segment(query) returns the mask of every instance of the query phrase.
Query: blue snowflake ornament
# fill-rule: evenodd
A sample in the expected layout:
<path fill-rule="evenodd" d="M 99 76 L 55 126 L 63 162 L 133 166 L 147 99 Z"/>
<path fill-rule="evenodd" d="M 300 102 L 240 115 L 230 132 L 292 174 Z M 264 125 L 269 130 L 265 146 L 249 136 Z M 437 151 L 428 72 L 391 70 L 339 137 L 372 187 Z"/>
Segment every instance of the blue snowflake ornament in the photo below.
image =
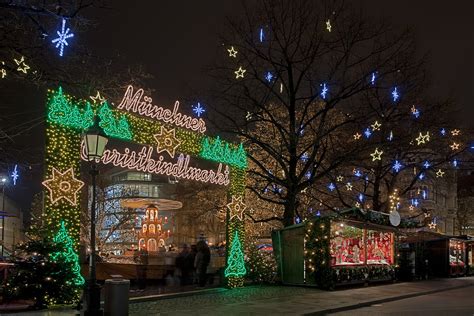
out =
<path fill-rule="evenodd" d="M 57 31 L 57 33 L 58 37 L 52 40 L 52 44 L 56 44 L 55 47 L 60 49 L 59 50 L 59 54 L 62 58 L 64 50 L 64 46 L 68 46 L 67 38 L 68 39 L 74 37 L 74 33 L 70 33 L 70 29 L 65 27 L 66 21 L 67 20 L 63 19 L 62 20 L 62 26 L 61 31 Z"/>

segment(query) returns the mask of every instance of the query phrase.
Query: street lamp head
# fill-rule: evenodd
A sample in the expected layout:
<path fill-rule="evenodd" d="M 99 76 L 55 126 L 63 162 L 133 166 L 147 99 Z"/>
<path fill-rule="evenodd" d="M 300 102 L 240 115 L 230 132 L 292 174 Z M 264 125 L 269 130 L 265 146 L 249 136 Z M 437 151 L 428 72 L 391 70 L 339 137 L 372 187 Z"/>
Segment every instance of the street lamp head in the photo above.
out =
<path fill-rule="evenodd" d="M 2 185 L 7 183 L 8 179 L 9 178 L 3 175 L 0 175 L 0 180 Z"/>
<path fill-rule="evenodd" d="M 96 120 L 94 125 L 86 131 L 83 135 L 83 139 L 85 146 L 86 154 L 88 161 L 95 161 L 99 160 L 102 156 L 104 152 L 108 139 L 98 124 Z"/>

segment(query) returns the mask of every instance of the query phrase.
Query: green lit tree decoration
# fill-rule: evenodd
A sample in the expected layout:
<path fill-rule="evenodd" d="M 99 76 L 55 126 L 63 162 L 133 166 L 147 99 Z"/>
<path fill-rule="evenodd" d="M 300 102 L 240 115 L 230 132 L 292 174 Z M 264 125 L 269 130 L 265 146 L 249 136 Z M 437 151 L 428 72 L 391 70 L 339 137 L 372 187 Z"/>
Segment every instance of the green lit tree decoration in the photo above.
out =
<path fill-rule="evenodd" d="M 48 106 L 48 117 L 50 121 L 79 130 L 85 130 L 94 124 L 94 112 L 89 102 L 86 102 L 85 109 L 80 111 L 78 104 L 73 104 L 72 100 L 65 95 L 64 95 L 61 87 L 60 86 L 50 99 Z"/>
<path fill-rule="evenodd" d="M 225 270 L 225 277 L 240 277 L 244 276 L 247 272 L 245 267 L 244 254 L 242 250 L 242 247 L 237 230 L 232 241 L 230 252 L 227 262 L 227 267 Z"/>
<path fill-rule="evenodd" d="M 62 221 L 61 226 L 58 232 L 53 239 L 54 243 L 61 245 L 62 251 L 55 252 L 50 255 L 53 262 L 61 262 L 72 265 L 71 266 L 72 279 L 65 282 L 71 284 L 78 286 L 83 285 L 85 281 L 80 272 L 79 260 L 78 256 L 74 250 L 74 243 L 72 239 L 69 235 L 67 229 L 65 228 L 64 221 Z"/>
<path fill-rule="evenodd" d="M 218 135 L 215 140 L 211 141 L 208 137 L 204 137 L 201 144 L 201 148 L 200 157 L 210 160 L 224 163 L 243 169 L 247 168 L 247 155 L 244 148 L 241 143 L 238 148 L 233 148 L 226 142 L 221 141 L 220 137 Z"/>
<path fill-rule="evenodd" d="M 121 117 L 117 120 L 115 117 L 114 113 L 110 108 L 107 102 L 104 102 L 99 110 L 98 115 L 100 119 L 99 125 L 103 128 L 104 132 L 109 136 L 128 140 L 132 140 L 132 133 L 127 119 L 125 115 L 121 115 Z"/>

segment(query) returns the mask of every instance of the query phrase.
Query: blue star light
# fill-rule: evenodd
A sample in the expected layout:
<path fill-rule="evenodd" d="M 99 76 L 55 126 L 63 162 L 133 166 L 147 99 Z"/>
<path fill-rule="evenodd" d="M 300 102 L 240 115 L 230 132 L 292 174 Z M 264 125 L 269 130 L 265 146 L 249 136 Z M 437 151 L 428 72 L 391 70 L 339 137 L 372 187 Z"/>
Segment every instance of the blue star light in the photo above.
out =
<path fill-rule="evenodd" d="M 417 177 L 421 180 L 423 180 L 425 176 L 425 174 L 424 173 L 420 173 L 419 177 Z"/>
<path fill-rule="evenodd" d="M 396 86 L 392 92 L 392 97 L 394 102 L 395 102 L 399 99 L 400 95 L 399 95 L 397 87 Z"/>
<path fill-rule="evenodd" d="M 61 31 L 62 32 L 58 31 L 57 32 L 58 37 L 52 40 L 52 43 L 57 45 L 54 47 L 59 48 L 59 54 L 61 57 L 63 56 L 64 46 L 68 46 L 67 39 L 73 37 L 74 35 L 73 33 L 69 33 L 70 29 L 65 27 L 66 20 L 62 18 L 62 26 Z"/>
<path fill-rule="evenodd" d="M 328 89 L 325 82 L 324 84 L 323 82 L 322 87 L 323 87 L 321 92 L 320 94 L 322 98 L 322 99 L 326 99 L 326 94 L 327 96 Z"/>
<path fill-rule="evenodd" d="M 309 156 L 306 152 L 302 154 L 304 155 L 301 156 L 301 160 L 304 162 L 306 162 L 308 160 Z"/>
<path fill-rule="evenodd" d="M 316 216 L 320 217 L 321 216 L 321 212 L 318 210 L 316 214 Z"/>
<path fill-rule="evenodd" d="M 361 174 L 360 170 L 357 169 L 354 173 L 355 176 L 357 177 L 361 177 L 362 176 L 362 172 Z"/>
<path fill-rule="evenodd" d="M 375 83 L 376 78 L 376 74 L 374 71 L 371 76 L 371 84 L 374 85 Z"/>
<path fill-rule="evenodd" d="M 263 28 L 260 28 L 260 30 L 259 37 L 261 43 L 262 41 L 263 43 L 264 37 L 265 39 L 264 32 Z"/>
<path fill-rule="evenodd" d="M 265 74 L 265 78 L 269 83 L 271 82 L 273 78 L 273 74 L 269 71 Z"/>
<path fill-rule="evenodd" d="M 193 112 L 199 117 L 201 117 L 201 116 L 205 111 L 205 110 L 198 101 L 197 105 L 192 107 L 193 108 Z"/>
<path fill-rule="evenodd" d="M 429 161 L 425 161 L 423 164 L 423 167 L 426 169 L 430 168 L 431 165 Z"/>
<path fill-rule="evenodd" d="M 311 177 L 311 172 L 309 171 L 307 171 L 305 175 L 307 179 L 310 179 Z"/>
<path fill-rule="evenodd" d="M 397 160 L 396 159 L 392 168 L 393 169 L 398 173 L 402 167 L 402 164 Z"/>
<path fill-rule="evenodd" d="M 453 167 L 456 167 L 454 168 L 458 167 L 458 163 L 459 164 L 457 160 L 455 158 L 452 162 Z"/>
<path fill-rule="evenodd" d="M 332 182 L 328 185 L 328 188 L 330 191 L 334 191 L 336 187 L 335 186 Z"/>
<path fill-rule="evenodd" d="M 15 186 L 18 178 L 19 178 L 19 174 L 17 169 L 17 165 L 15 165 L 14 169 L 11 175 L 13 182 L 13 183 Z"/>
<path fill-rule="evenodd" d="M 419 118 L 420 114 L 420 111 L 417 109 L 416 109 L 411 113 L 413 114 L 415 118 Z"/>
<path fill-rule="evenodd" d="M 427 199 L 427 194 L 426 190 L 422 190 L 422 197 L 423 199 Z"/>
<path fill-rule="evenodd" d="M 367 139 L 371 137 L 370 136 L 372 135 L 371 129 L 368 127 L 364 132 L 364 134 Z"/>
<path fill-rule="evenodd" d="M 443 136 L 447 135 L 446 134 L 446 132 L 445 128 L 443 128 L 440 130 L 440 134 Z"/>
<path fill-rule="evenodd" d="M 359 201 L 362 202 L 364 201 L 364 195 L 361 193 L 359 193 L 358 198 Z"/>
<path fill-rule="evenodd" d="M 416 207 L 420 206 L 419 205 L 419 203 L 418 199 L 412 199 L 411 201 L 411 205 L 412 205 Z"/>

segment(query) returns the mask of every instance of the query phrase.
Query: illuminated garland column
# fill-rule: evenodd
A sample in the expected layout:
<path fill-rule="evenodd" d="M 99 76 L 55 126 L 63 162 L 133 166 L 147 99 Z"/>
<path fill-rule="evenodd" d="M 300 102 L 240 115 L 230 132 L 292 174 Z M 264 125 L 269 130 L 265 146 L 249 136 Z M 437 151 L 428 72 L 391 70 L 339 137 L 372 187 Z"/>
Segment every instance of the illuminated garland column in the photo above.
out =
<path fill-rule="evenodd" d="M 244 222 L 244 214 L 246 207 L 243 201 L 244 197 L 246 176 L 246 170 L 235 167 L 231 167 L 231 187 L 229 192 L 232 200 L 227 206 L 229 211 L 227 218 L 227 262 L 225 272 L 225 276 L 227 279 L 227 285 L 232 288 L 243 286 L 244 280 L 244 276 L 246 273 L 245 264 L 243 256 L 244 250 L 243 241 L 245 237 Z"/>

